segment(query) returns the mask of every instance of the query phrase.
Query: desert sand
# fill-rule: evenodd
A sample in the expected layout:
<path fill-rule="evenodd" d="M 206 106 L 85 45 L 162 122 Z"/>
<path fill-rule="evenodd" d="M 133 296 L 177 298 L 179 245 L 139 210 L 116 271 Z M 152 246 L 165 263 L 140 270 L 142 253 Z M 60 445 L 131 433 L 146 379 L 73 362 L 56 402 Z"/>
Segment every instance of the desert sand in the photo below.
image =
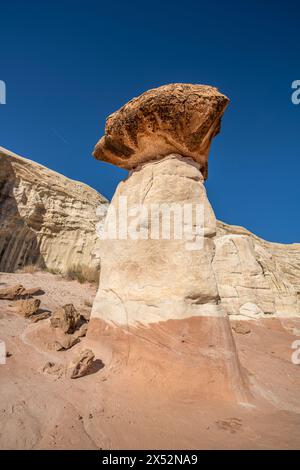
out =
<path fill-rule="evenodd" d="M 16 313 L 10 301 L 0 300 L 0 323 L 1 339 L 5 341 L 9 354 L 4 365 L 0 365 L 0 449 L 7 449 L 192 449 L 295 449 L 300 447 L 300 366 L 292 363 L 292 344 L 300 332 L 300 319 L 288 317 L 230 322 L 244 382 L 244 396 L 206 397 L 204 392 L 211 378 L 197 373 L 194 341 L 196 337 L 178 329 L 176 324 L 153 331 L 149 328 L 118 333 L 116 352 L 98 339 L 110 333 L 96 331 L 99 325 L 90 325 L 88 336 L 67 351 L 55 351 L 51 342 L 49 318 L 35 324 Z M 0 274 L 0 288 L 20 283 L 26 287 L 39 286 L 44 292 L 40 297 L 43 309 L 52 311 L 60 305 L 71 302 L 83 314 L 88 317 L 96 290 L 95 285 L 64 280 L 61 276 L 40 272 L 30 274 Z M 44 363 L 68 364 L 79 351 L 88 347 L 93 349 L 96 357 L 93 367 L 87 376 L 74 380 L 62 375 L 43 373 Z M 191 369 L 184 375 L 191 383 L 184 383 L 179 381 L 182 364 Z M 162 373 L 167 363 L 169 372 L 166 376 Z M 92 338 L 95 332 L 97 341 Z"/>

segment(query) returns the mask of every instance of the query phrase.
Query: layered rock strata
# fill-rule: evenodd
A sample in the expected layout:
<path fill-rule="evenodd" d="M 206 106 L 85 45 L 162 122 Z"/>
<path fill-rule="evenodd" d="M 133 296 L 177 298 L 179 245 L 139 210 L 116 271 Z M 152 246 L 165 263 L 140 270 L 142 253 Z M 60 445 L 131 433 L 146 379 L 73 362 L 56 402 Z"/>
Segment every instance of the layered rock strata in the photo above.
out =
<path fill-rule="evenodd" d="M 268 317 L 276 315 L 283 316 L 300 316 L 300 244 L 293 244 L 287 245 L 268 242 L 256 236 L 244 228 L 217 222 L 217 235 L 214 240 L 215 246 L 215 255 L 212 265 L 215 273 L 222 305 L 225 310 L 229 315 L 238 316 L 242 318 L 255 318 Z"/>
<path fill-rule="evenodd" d="M 41 267 L 65 272 L 72 265 L 85 265 L 99 267 L 99 238 L 96 232 L 96 225 L 102 222 L 96 213 L 97 207 L 108 204 L 106 199 L 85 184 L 71 180 L 34 162 L 30 161 L 0 147 L 0 271 L 12 272 L 26 265 L 33 264 Z"/>

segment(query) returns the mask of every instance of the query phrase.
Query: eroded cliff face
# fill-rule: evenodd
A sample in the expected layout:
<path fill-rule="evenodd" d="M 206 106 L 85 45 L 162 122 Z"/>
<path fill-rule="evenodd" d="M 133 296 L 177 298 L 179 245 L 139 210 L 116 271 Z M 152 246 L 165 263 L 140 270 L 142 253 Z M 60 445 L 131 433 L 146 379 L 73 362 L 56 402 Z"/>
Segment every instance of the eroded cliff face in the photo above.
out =
<path fill-rule="evenodd" d="M 28 264 L 34 264 L 45 268 L 57 270 L 64 272 L 71 266 L 77 264 L 98 267 L 100 260 L 100 241 L 96 231 L 96 225 L 101 223 L 101 219 L 96 213 L 97 207 L 108 204 L 107 200 L 93 189 L 82 183 L 71 180 L 34 162 L 30 161 L 0 147 L 0 271 L 12 272 Z"/>
<path fill-rule="evenodd" d="M 229 315 L 237 315 L 242 318 L 258 318 L 276 314 L 283 315 L 300 315 L 300 243 L 288 245 L 268 242 L 258 237 L 242 227 L 228 225 L 218 221 L 217 226 L 217 235 L 215 239 L 215 254 L 213 262 L 213 266 L 223 307 Z"/>

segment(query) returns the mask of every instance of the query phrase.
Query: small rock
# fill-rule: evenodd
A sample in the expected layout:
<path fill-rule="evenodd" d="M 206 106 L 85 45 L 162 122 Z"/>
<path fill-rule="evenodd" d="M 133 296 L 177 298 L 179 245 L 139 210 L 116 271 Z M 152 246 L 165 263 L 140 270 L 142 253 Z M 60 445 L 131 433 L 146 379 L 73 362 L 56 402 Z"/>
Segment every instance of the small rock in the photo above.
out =
<path fill-rule="evenodd" d="M 93 363 L 95 357 L 94 353 L 91 350 L 87 349 L 82 351 L 78 357 L 71 363 L 68 369 L 69 369 L 69 374 L 72 379 L 75 379 L 87 375 Z"/>
<path fill-rule="evenodd" d="M 22 296 L 26 296 L 31 297 L 31 296 L 40 295 L 44 294 L 44 291 L 39 287 L 33 287 L 35 288 L 26 289 L 25 288 L 22 294 Z"/>
<path fill-rule="evenodd" d="M 56 310 L 53 314 L 51 318 L 51 326 L 54 328 L 59 328 L 65 333 L 71 334 L 81 325 L 82 321 L 81 315 L 77 311 L 73 305 L 74 304 L 66 304 Z"/>
<path fill-rule="evenodd" d="M 26 300 L 20 300 L 15 303 L 15 306 L 18 312 L 26 318 L 28 318 L 37 313 L 40 306 L 41 301 L 38 299 L 28 299 Z"/>
<path fill-rule="evenodd" d="M 0 289 L 0 299 L 3 300 L 15 300 L 20 298 L 22 293 L 25 290 L 23 286 L 19 284 L 12 287 Z"/>
<path fill-rule="evenodd" d="M 0 300 L 8 300 L 29 299 L 33 297 L 31 296 L 38 295 L 44 293 L 40 287 L 27 289 L 25 288 L 20 284 L 7 288 L 0 289 Z"/>
<path fill-rule="evenodd" d="M 252 331 L 251 330 L 248 325 L 243 322 L 236 322 L 232 327 L 232 328 L 236 333 L 241 334 L 248 334 Z"/>

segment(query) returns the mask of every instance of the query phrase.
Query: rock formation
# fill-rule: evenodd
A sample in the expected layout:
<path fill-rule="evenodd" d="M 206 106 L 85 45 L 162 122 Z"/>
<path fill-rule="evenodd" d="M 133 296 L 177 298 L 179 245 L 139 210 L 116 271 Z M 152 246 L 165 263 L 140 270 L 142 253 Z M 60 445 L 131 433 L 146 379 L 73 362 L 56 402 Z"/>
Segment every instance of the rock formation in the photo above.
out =
<path fill-rule="evenodd" d="M 18 312 L 26 318 L 32 317 L 33 316 L 38 313 L 41 302 L 40 299 L 28 299 L 26 300 L 18 300 L 15 305 L 16 308 Z"/>
<path fill-rule="evenodd" d="M 27 289 L 25 288 L 20 284 L 14 286 L 0 289 L 0 300 L 8 300 L 29 299 L 35 295 L 39 295 L 43 293 L 42 289 L 38 287 Z"/>
<path fill-rule="evenodd" d="M 85 184 L 71 180 L 34 162 L 18 156 L 0 147 L 0 271 L 12 272 L 26 265 L 32 264 L 39 265 L 43 268 L 65 271 L 72 265 L 85 265 L 99 267 L 99 241 L 95 228 L 96 224 L 100 222 L 96 212 L 97 207 L 107 204 L 106 199 Z"/>
<path fill-rule="evenodd" d="M 94 360 L 95 356 L 92 350 L 87 349 L 82 351 L 81 352 L 72 362 L 69 366 L 68 369 L 68 375 L 73 379 L 79 378 L 84 376 L 90 373 Z"/>
<path fill-rule="evenodd" d="M 140 373 L 154 377 L 157 364 L 164 379 L 159 386 L 174 391 L 182 388 L 184 395 L 196 393 L 216 398 L 244 398 L 243 380 L 228 318 L 222 306 L 213 267 L 213 261 L 215 248 L 213 239 L 216 234 L 216 220 L 204 187 L 210 141 L 220 128 L 220 120 L 228 99 L 212 87 L 180 84 L 163 87 L 153 90 L 130 102 L 108 119 L 105 137 L 96 145 L 95 157 L 132 169 L 128 179 L 120 183 L 114 196 L 105 222 L 100 284 L 93 306 L 88 336 L 97 339 L 112 352 L 112 367 L 123 362 L 135 371 L 135 381 L 142 363 L 147 370 Z M 154 220 L 148 209 L 161 208 L 166 204 L 175 210 L 168 219 L 173 228 L 166 239 L 159 233 L 153 234 L 160 226 L 160 218 Z M 197 207 L 204 209 L 204 219 L 197 222 Z M 191 208 L 191 225 L 184 216 L 186 208 Z M 116 221 L 119 223 L 115 240 L 111 226 Z M 184 217 L 179 222 L 176 218 L 176 210 Z M 183 229 L 179 236 L 175 232 L 179 226 Z M 125 201 L 129 210 L 124 211 Z"/>
<path fill-rule="evenodd" d="M 218 221 L 217 230 L 217 235 L 214 240 L 216 249 L 213 264 L 223 308 L 229 315 L 238 316 L 242 318 L 256 318 L 277 315 L 300 316 L 300 244 L 285 245 L 277 243 L 266 242 L 242 227 L 231 226 Z"/>
<path fill-rule="evenodd" d="M 73 334 L 77 328 L 81 326 L 81 325 L 84 320 L 80 314 L 75 308 L 72 304 L 67 304 L 61 307 L 60 307 L 52 314 L 51 321 L 51 327 L 56 328 L 62 329 L 63 333 Z"/>
<path fill-rule="evenodd" d="M 198 163 L 202 175 L 206 180 L 208 154 L 211 140 L 220 131 L 220 121 L 229 100 L 215 88 L 203 85 L 179 84 L 171 84 L 156 89 L 150 90 L 138 97 L 133 99 L 119 110 L 109 116 L 106 122 L 105 136 L 101 138 L 95 148 L 94 155 L 97 159 L 106 161 L 127 169 L 132 169 L 143 163 L 157 159 L 174 153 L 193 158 Z"/>

